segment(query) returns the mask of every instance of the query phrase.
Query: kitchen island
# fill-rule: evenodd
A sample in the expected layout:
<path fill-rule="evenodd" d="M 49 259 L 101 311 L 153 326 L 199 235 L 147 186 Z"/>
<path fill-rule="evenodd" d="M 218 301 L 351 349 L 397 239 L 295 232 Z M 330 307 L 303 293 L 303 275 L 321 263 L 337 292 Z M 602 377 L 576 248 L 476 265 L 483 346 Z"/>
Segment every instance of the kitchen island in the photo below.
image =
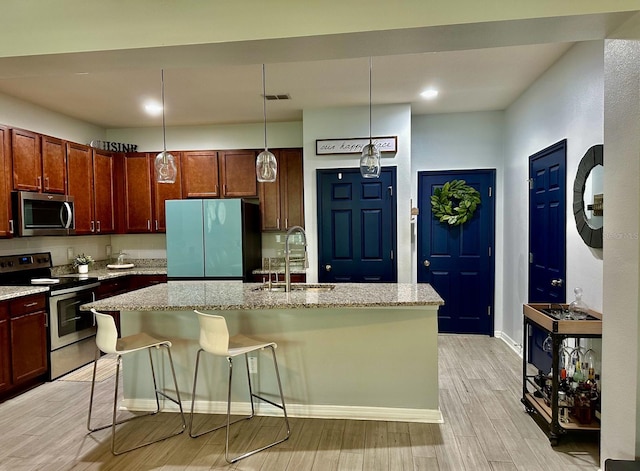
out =
<path fill-rule="evenodd" d="M 277 342 L 278 359 L 288 411 L 291 416 L 438 422 L 442 420 L 438 400 L 437 309 L 444 302 L 429 284 L 336 284 L 332 290 L 312 289 L 283 292 L 262 290 L 263 284 L 229 281 L 171 281 L 87 304 L 82 309 L 95 308 L 100 311 L 120 311 L 122 336 L 144 331 L 156 336 L 170 339 L 183 401 L 188 409 L 193 398 L 197 412 L 222 413 L 226 406 L 226 362 L 209 356 L 201 366 L 201 376 L 195 398 L 191 397 L 194 363 L 198 347 L 199 325 L 193 309 L 224 315 L 231 334 L 240 333 Z M 144 373 L 148 368 L 148 358 L 125 358 L 123 382 L 126 408 L 144 410 L 154 407 L 153 392 Z M 265 393 L 277 392 L 270 359 L 261 355 L 258 359 L 257 373 L 253 374 L 256 389 Z M 241 372 L 235 381 L 233 393 L 234 410 L 241 413 L 249 409 Z M 260 404 L 259 413 L 271 414 L 274 408 Z M 238 362 L 242 371 L 244 362 Z"/>

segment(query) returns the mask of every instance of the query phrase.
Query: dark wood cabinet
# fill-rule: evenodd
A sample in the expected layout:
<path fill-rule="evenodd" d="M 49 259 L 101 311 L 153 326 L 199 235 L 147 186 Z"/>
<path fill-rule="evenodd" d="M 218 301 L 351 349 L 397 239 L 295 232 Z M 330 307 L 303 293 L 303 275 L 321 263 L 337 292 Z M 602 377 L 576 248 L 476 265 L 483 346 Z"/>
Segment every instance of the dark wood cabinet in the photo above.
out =
<path fill-rule="evenodd" d="M 304 227 L 304 194 L 302 149 L 279 149 L 274 151 L 278 164 L 278 169 L 276 181 L 272 183 L 260 183 L 260 196 L 261 226 L 263 231 L 285 231 L 289 228 L 296 225 Z"/>
<path fill-rule="evenodd" d="M 94 197 L 94 193 L 92 185 L 92 177 L 93 173 L 92 169 L 91 148 L 84 145 L 72 143 L 67 143 L 67 163 L 68 185 L 68 194 L 74 197 L 75 229 L 77 235 L 91 234 L 95 232 L 95 223 L 93 217 Z"/>
<path fill-rule="evenodd" d="M 46 298 L 44 294 L 37 294 L 17 298 L 0 303 L 0 390 L 3 394 L 13 392 L 38 380 L 45 381 L 48 368 L 46 325 Z"/>
<path fill-rule="evenodd" d="M 10 142 L 10 132 L 8 128 L 0 126 L 0 237 L 11 237 L 13 233 L 13 225 L 11 203 L 11 192 L 12 188 L 11 181 L 11 160 L 10 155 L 11 151 Z"/>
<path fill-rule="evenodd" d="M 153 232 L 152 219 L 153 221 L 152 204 L 151 161 L 147 153 L 134 153 L 125 155 L 124 162 L 125 196 L 124 201 L 124 231 L 128 233 L 148 233 Z"/>
<path fill-rule="evenodd" d="M 9 328 L 9 314 L 8 303 L 0 303 L 0 392 L 4 391 L 10 388 L 11 384 L 11 371 L 10 364 L 11 352 Z"/>
<path fill-rule="evenodd" d="M 41 136 L 42 168 L 43 181 L 42 182 L 42 190 L 47 193 L 52 193 L 65 194 L 66 190 L 66 154 L 65 143 L 63 140 L 47 136 Z"/>
<path fill-rule="evenodd" d="M 115 155 L 111 152 L 93 149 L 92 161 L 93 169 L 94 215 L 93 217 L 95 233 L 111 233 L 115 232 L 115 217 L 114 213 L 115 209 L 114 172 L 114 163 Z"/>
<path fill-rule="evenodd" d="M 232 151 L 222 151 L 218 152 L 218 159 L 220 182 L 222 189 L 221 197 L 226 198 L 251 197 L 258 197 L 258 190 L 255 164 L 257 153 L 252 150 L 234 150 Z"/>
<path fill-rule="evenodd" d="M 76 235 L 110 233 L 115 232 L 114 203 L 114 174 L 113 153 L 97 150 L 81 144 L 67 143 L 67 158 L 68 194 L 74 197 Z"/>
<path fill-rule="evenodd" d="M 188 151 L 182 153 L 182 175 L 183 197 L 188 198 L 213 198 L 220 197 L 218 162 L 218 153 L 215 151 Z"/>
<path fill-rule="evenodd" d="M 153 285 L 167 282 L 167 275 L 157 274 L 159 275 L 135 275 L 130 278 L 129 285 L 129 291 L 145 288 Z"/>
<path fill-rule="evenodd" d="M 153 172 L 152 176 L 153 196 L 153 215 L 154 221 L 153 228 L 155 232 L 166 232 L 166 224 L 165 201 L 170 200 L 182 199 L 181 159 L 181 153 L 177 152 L 170 152 L 174 157 L 176 163 L 177 171 L 176 179 L 174 183 L 158 183 L 155 167 L 153 164 L 155 161 L 155 155 L 152 155 L 152 166 Z"/>
<path fill-rule="evenodd" d="M 13 190 L 36 191 L 41 191 L 42 185 L 42 173 L 41 144 L 40 135 L 29 131 L 18 129 L 11 129 L 12 139 L 11 138 L 12 147 L 13 173 Z"/>

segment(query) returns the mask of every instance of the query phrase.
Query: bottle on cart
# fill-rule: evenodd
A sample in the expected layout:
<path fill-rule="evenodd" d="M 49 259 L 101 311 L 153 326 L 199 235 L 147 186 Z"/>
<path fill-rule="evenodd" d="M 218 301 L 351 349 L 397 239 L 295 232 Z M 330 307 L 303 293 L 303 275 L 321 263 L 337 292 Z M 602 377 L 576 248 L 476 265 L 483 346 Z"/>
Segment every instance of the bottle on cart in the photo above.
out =
<path fill-rule="evenodd" d="M 574 291 L 575 298 L 573 302 L 571 302 L 568 308 L 570 317 L 575 320 L 583 320 L 587 318 L 589 309 L 588 305 L 582 300 L 583 292 L 582 288 L 576 287 Z"/>

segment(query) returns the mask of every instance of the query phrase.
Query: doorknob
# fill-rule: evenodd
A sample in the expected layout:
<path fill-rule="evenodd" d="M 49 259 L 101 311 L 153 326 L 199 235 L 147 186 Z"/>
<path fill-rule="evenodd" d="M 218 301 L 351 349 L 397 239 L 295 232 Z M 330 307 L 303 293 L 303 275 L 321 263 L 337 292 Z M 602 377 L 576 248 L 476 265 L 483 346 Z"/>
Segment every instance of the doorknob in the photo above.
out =
<path fill-rule="evenodd" d="M 563 280 L 561 279 L 555 279 L 551 280 L 551 285 L 555 287 L 559 287 L 563 286 Z"/>
<path fill-rule="evenodd" d="M 325 265 L 325 270 L 328 272 L 330 272 L 332 268 L 333 267 L 329 264 Z"/>
<path fill-rule="evenodd" d="M 423 264 L 425 267 L 429 267 L 430 265 L 430 261 L 425 259 L 423 262 Z"/>

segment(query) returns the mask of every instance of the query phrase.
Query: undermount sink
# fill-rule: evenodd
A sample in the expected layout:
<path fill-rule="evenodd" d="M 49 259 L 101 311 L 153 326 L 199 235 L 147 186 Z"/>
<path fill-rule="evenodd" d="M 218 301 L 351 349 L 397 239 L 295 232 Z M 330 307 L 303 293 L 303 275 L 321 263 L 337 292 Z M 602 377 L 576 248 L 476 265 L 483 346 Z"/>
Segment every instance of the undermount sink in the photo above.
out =
<path fill-rule="evenodd" d="M 333 290 L 336 286 L 333 284 L 322 284 L 300 283 L 291 283 L 291 291 L 307 291 L 324 292 Z M 270 287 L 268 283 L 264 283 L 264 284 L 254 289 L 254 290 L 259 291 L 285 292 L 285 285 L 281 283 L 272 283 Z"/>

